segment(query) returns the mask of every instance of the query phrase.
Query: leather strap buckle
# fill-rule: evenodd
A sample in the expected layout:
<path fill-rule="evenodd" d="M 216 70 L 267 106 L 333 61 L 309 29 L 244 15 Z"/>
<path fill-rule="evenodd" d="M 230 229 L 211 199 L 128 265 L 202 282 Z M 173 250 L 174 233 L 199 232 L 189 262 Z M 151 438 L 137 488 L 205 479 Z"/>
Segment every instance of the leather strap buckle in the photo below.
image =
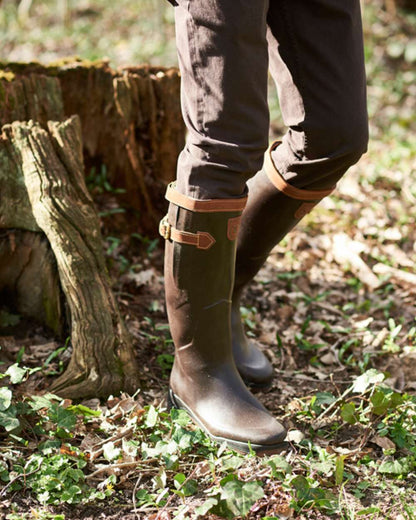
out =
<path fill-rule="evenodd" d="M 162 237 L 166 240 L 169 240 L 171 237 L 171 233 L 172 227 L 170 223 L 168 221 L 168 217 L 167 215 L 160 221 L 159 228 L 159 232 Z"/>
<path fill-rule="evenodd" d="M 205 250 L 210 249 L 216 242 L 214 238 L 210 233 L 199 231 L 195 233 L 179 230 L 173 227 L 168 221 L 168 217 L 167 215 L 160 221 L 159 228 L 159 234 L 166 240 L 171 240 L 178 243 L 194 246 L 198 249 Z"/>

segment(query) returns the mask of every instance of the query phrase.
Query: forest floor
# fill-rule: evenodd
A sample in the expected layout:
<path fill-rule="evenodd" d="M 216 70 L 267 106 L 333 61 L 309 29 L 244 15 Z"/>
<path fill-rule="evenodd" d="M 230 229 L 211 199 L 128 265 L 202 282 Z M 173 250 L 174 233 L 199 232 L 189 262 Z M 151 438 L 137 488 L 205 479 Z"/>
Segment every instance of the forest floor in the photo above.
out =
<path fill-rule="evenodd" d="M 115 194 L 90 180 L 90 187 L 102 216 L 102 230 L 109 270 L 124 319 L 133 338 L 142 372 L 142 389 L 134 396 L 115 396 L 104 402 L 93 400 L 75 404 L 44 393 L 55 376 L 65 368 L 71 348 L 11 312 L 0 311 L 0 357 L 4 385 L 0 390 L 0 482 L 0 519 L 15 520 L 141 519 L 200 518 L 246 518 L 250 520 L 291 519 L 416 519 L 416 181 L 416 68 L 416 18 L 400 15 L 393 18 L 377 2 L 366 3 L 365 23 L 371 141 L 369 151 L 341 182 L 332 196 L 325 199 L 273 252 L 247 292 L 242 310 L 247 333 L 258 341 L 273 364 L 276 376 L 270 389 L 255 394 L 290 430 L 290 446 L 275 457 L 241 456 L 215 444 L 189 422 L 185 414 L 165 411 L 165 398 L 173 355 L 163 296 L 163 245 L 159 239 L 123 234 L 114 218 L 105 215 L 108 200 Z M 6 42 L 13 59 L 30 59 L 32 35 L 25 48 L 11 37 Z M 274 134 L 282 130 L 275 101 L 271 102 Z M 78 9 L 99 8 L 85 1 Z M 42 55 L 45 40 L 38 39 L 37 48 Z"/>

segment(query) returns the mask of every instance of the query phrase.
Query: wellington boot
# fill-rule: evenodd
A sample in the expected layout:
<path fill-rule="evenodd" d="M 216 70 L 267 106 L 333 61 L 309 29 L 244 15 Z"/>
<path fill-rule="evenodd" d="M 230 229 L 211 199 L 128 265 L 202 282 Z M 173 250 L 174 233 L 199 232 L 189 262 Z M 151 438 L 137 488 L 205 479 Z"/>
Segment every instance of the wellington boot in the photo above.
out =
<path fill-rule="evenodd" d="M 168 215 L 161 222 L 160 231 L 166 240 L 165 259 L 165 285 L 168 316 L 173 340 L 175 345 L 175 359 L 170 380 L 169 400 L 171 405 L 187 410 L 195 422 L 200 426 L 216 441 L 226 442 L 228 446 L 239 451 L 248 452 L 250 447 L 259 454 L 281 450 L 286 431 L 247 389 L 237 370 L 233 359 L 230 324 L 231 300 L 235 265 L 236 239 L 241 215 L 246 199 L 226 199 L 204 200 L 193 199 L 180 194 L 172 184 L 168 189 L 166 197 L 170 202 Z"/>
<path fill-rule="evenodd" d="M 330 194 L 334 189 L 322 190 L 308 190 L 295 188 L 287 183 L 274 166 L 271 153 L 280 142 L 276 142 L 269 149 L 266 155 L 263 169 L 248 182 L 249 193 L 247 205 L 243 213 L 237 243 L 237 251 L 235 281 L 232 299 L 232 341 L 234 358 L 239 372 L 246 383 L 255 386 L 269 386 L 273 376 L 273 369 L 270 363 L 255 341 L 249 340 L 245 334 L 240 312 L 240 300 L 243 290 L 254 277 L 263 265 L 273 247 L 324 197 Z"/>

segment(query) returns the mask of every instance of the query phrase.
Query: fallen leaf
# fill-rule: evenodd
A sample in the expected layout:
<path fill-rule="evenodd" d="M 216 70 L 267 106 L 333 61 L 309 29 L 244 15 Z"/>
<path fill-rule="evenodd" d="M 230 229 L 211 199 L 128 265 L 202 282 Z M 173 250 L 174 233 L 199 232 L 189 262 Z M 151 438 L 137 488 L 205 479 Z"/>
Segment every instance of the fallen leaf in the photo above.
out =
<path fill-rule="evenodd" d="M 396 447 L 395 443 L 388 438 L 376 435 L 371 438 L 371 442 L 375 444 L 385 450 L 395 449 Z"/>

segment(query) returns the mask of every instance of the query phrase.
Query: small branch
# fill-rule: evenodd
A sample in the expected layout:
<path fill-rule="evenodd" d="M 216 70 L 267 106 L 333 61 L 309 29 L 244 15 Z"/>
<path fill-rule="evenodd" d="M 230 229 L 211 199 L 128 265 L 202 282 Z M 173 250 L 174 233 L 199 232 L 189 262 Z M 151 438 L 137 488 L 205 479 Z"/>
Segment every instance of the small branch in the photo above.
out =
<path fill-rule="evenodd" d="M 4 496 L 6 493 L 8 488 L 15 482 L 21 479 L 22 477 L 25 481 L 27 477 L 36 473 L 40 470 L 42 465 L 42 461 L 41 461 L 36 469 L 28 473 L 20 474 L 18 475 L 9 482 L 3 489 L 0 494 L 0 496 Z"/>
<path fill-rule="evenodd" d="M 386 265 L 382 263 L 378 263 L 373 267 L 373 271 L 378 274 L 386 275 L 390 275 L 394 278 L 403 282 L 410 283 L 408 284 L 416 285 L 416 274 L 415 274 Z"/>
<path fill-rule="evenodd" d="M 340 233 L 333 236 L 332 251 L 335 260 L 342 268 L 349 268 L 354 275 L 365 285 L 371 289 L 376 289 L 381 285 L 378 279 L 367 264 L 362 259 L 359 254 L 363 251 L 364 245 L 351 239 L 344 233 Z"/>
<path fill-rule="evenodd" d="M 102 446 L 107 443 L 110 442 L 118 443 L 118 442 L 122 441 L 122 439 L 129 436 L 133 433 L 134 429 L 134 427 L 130 427 L 126 429 L 115 435 L 96 444 L 95 447 Z M 91 453 L 90 457 L 90 461 L 93 461 L 100 456 L 103 452 L 103 448 L 102 447 L 96 451 L 92 452 L 89 453 Z"/>
<path fill-rule="evenodd" d="M 98 475 L 108 472 L 112 473 L 117 470 L 130 467 L 139 470 L 141 475 L 153 475 L 158 473 L 158 468 L 152 469 L 138 468 L 139 461 L 132 462 L 128 462 L 109 465 L 103 466 L 99 468 L 92 473 L 86 476 L 86 479 L 94 479 Z M 146 463 L 155 462 L 155 460 L 146 460 Z"/>

